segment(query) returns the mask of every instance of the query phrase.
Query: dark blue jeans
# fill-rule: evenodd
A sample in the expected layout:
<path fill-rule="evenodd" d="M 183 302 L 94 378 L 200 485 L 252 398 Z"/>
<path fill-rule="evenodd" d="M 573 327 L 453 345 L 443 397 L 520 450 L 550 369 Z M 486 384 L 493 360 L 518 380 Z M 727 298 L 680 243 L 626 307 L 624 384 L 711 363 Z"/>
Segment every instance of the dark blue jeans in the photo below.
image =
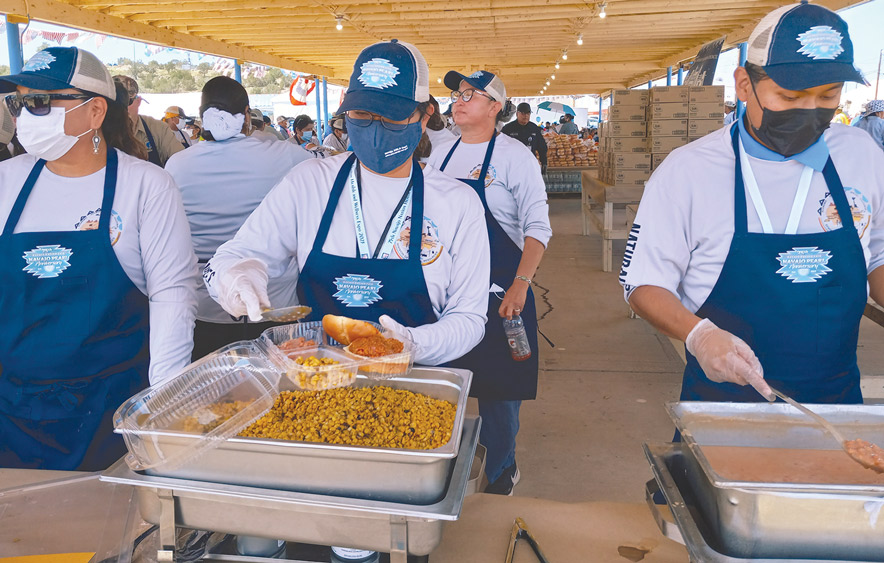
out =
<path fill-rule="evenodd" d="M 478 399 L 479 412 L 482 419 L 480 435 L 480 442 L 487 450 L 485 472 L 489 482 L 492 483 L 499 478 L 504 470 L 515 462 L 515 441 L 519 428 L 519 412 L 522 401 L 518 400 L 490 400 Z"/>

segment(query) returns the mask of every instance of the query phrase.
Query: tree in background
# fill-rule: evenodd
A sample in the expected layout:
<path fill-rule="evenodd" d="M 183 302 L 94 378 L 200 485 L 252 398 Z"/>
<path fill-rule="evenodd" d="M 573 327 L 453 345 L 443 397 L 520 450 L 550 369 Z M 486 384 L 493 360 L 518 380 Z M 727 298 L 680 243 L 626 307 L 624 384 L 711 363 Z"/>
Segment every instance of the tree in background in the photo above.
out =
<path fill-rule="evenodd" d="M 160 63 L 156 61 L 144 62 L 124 58 L 109 67 L 112 75 L 123 74 L 131 76 L 137 80 L 141 91 L 149 93 L 179 93 L 200 91 L 202 87 L 209 79 L 223 74 L 214 70 L 212 65 L 206 62 L 195 65 L 182 61 L 176 60 L 165 63 Z M 292 80 L 280 70 L 272 67 L 260 78 L 252 74 L 244 77 L 243 84 L 250 94 L 277 94 L 287 90 Z"/>

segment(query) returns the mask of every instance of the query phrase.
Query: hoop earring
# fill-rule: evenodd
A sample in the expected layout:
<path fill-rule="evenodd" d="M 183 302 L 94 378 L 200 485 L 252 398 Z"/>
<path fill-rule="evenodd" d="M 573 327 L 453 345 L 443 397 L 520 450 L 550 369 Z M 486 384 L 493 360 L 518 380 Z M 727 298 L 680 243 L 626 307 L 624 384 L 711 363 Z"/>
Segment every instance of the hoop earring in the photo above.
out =
<path fill-rule="evenodd" d="M 93 154 L 98 154 L 99 152 L 99 147 L 101 142 L 101 138 L 97 135 L 97 129 L 93 134 L 92 140 L 93 148 Z"/>

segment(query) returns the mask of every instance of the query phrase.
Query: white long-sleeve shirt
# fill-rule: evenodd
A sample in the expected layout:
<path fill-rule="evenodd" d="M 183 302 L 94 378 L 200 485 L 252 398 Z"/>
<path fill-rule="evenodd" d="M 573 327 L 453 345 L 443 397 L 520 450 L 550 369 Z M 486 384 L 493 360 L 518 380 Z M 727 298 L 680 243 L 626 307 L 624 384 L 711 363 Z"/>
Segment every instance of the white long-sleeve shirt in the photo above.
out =
<path fill-rule="evenodd" d="M 421 260 L 430 300 L 438 322 L 407 330 L 418 346 L 415 362 L 427 365 L 436 365 L 461 357 L 482 340 L 486 318 L 490 263 L 489 248 L 483 208 L 478 197 L 470 188 L 427 166 L 424 170 L 424 221 Z M 311 160 L 298 165 L 276 186 L 246 221 L 233 240 L 221 246 L 206 270 L 214 275 L 205 276 L 210 293 L 217 297 L 217 282 L 231 266 L 243 258 L 257 258 L 267 264 L 270 278 L 282 275 L 293 257 L 302 269 L 311 250 L 336 176 L 350 152 L 322 160 Z M 407 186 L 408 179 L 379 176 L 362 168 L 362 202 L 369 245 L 373 249 Z M 352 212 L 345 192 L 338 204 L 323 252 L 340 256 L 356 256 L 356 233 Z M 409 237 L 402 231 L 390 259 L 407 258 Z"/>
<path fill-rule="evenodd" d="M 149 298 L 150 336 L 150 380 L 152 384 L 176 375 L 189 363 L 192 350 L 194 319 L 197 307 L 196 290 L 199 277 L 188 224 L 177 187 L 169 174 L 157 166 L 117 151 L 119 159 L 117 187 L 114 200 L 109 234 L 115 254 L 123 270 L 135 286 Z M 74 231 L 96 229 L 99 221 L 103 192 L 105 169 L 83 177 L 74 178 L 58 176 L 45 167 L 40 175 L 14 232 Z M 25 154 L 0 163 L 0 225 L 5 223 L 25 181 L 36 161 L 35 157 Z"/>
<path fill-rule="evenodd" d="M 485 181 L 487 202 L 492 214 L 507 234 L 520 249 L 524 248 L 524 237 L 530 236 L 546 246 L 552 235 L 545 185 L 537 160 L 527 147 L 517 140 L 505 135 L 497 135 L 494 148 Z M 443 172 L 453 178 L 478 179 L 484 159 L 488 143 L 468 144 L 461 141 Z M 438 170 L 457 139 L 433 147 L 428 163 Z"/>
<path fill-rule="evenodd" d="M 219 246 L 233 237 L 244 222 L 274 186 L 296 165 L 308 159 L 316 158 L 316 154 L 293 144 L 240 134 L 223 141 L 206 141 L 174 155 L 170 158 L 165 168 L 172 176 L 181 191 L 183 204 L 189 223 L 195 251 L 200 261 L 207 262 L 214 254 Z M 272 307 L 284 307 L 297 303 L 295 284 L 297 277 L 297 267 L 293 262 L 284 274 L 277 277 L 267 288 Z M 198 319 L 205 322 L 230 323 L 235 321 L 209 295 L 204 283 L 198 285 Z"/>
<path fill-rule="evenodd" d="M 647 183 L 629 239 L 620 275 L 627 301 L 635 288 L 646 284 L 662 287 L 677 296 L 688 310 L 695 313 L 709 297 L 719 277 L 728 254 L 734 233 L 734 192 L 735 158 L 731 142 L 731 127 L 725 127 L 672 152 L 654 172 Z M 864 131 L 838 124 L 826 130 L 823 137 L 842 183 L 860 239 L 869 273 L 884 263 L 884 156 Z M 754 157 L 749 153 L 748 158 L 775 233 L 784 233 L 804 165 L 793 159 L 778 162 Z M 822 232 L 841 228 L 842 224 L 822 173 L 815 170 L 798 226 L 797 234 Z M 761 221 L 746 189 L 748 232 L 762 233 Z"/>

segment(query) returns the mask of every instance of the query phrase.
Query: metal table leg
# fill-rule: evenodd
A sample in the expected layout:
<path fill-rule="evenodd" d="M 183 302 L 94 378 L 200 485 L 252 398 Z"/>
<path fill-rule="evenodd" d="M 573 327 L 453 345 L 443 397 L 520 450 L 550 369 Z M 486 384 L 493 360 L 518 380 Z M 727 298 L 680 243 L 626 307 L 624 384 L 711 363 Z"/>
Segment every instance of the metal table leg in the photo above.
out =
<path fill-rule="evenodd" d="M 159 527 L 160 548 L 157 553 L 157 559 L 158 563 L 173 563 L 175 559 L 176 536 L 175 513 L 175 504 L 174 497 L 171 490 L 158 490 L 158 494 L 161 505 L 161 513 Z"/>

